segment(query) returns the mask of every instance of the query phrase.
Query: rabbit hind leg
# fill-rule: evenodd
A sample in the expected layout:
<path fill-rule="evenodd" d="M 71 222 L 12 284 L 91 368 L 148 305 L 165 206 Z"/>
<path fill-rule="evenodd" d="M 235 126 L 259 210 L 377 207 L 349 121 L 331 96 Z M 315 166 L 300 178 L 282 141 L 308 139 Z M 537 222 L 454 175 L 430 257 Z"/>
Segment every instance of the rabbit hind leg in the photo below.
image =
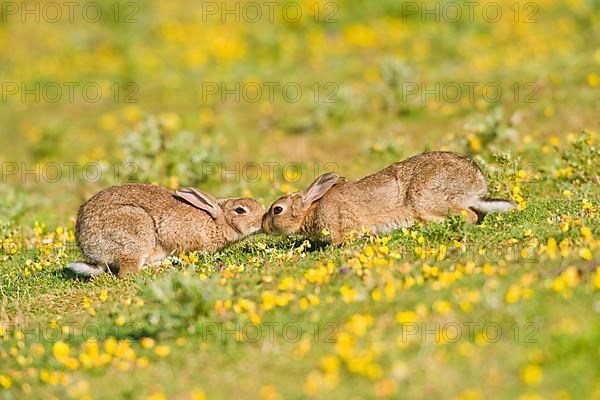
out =
<path fill-rule="evenodd" d="M 119 268 L 118 275 L 119 278 L 124 278 L 130 274 L 134 274 L 140 271 L 143 265 L 145 260 L 143 259 L 131 257 L 124 257 L 117 260 Z"/>
<path fill-rule="evenodd" d="M 155 253 L 156 243 L 156 234 L 152 218 L 143 210 L 137 207 L 131 206 L 127 206 L 118 210 L 111 215 L 111 221 L 114 226 L 112 229 L 106 229 L 107 240 L 111 241 L 114 257 L 114 263 L 119 269 L 118 276 L 122 278 L 130 273 L 134 273 L 140 271 L 149 257 Z"/>
<path fill-rule="evenodd" d="M 454 208 L 451 212 L 455 215 L 463 216 L 466 212 L 466 219 L 470 224 L 474 224 L 478 222 L 479 218 L 478 214 L 469 208 Z"/>
<path fill-rule="evenodd" d="M 443 222 L 447 219 L 447 215 L 442 215 L 434 213 L 428 212 L 422 212 L 420 213 L 419 214 L 419 220 L 426 223 L 431 222 Z"/>
<path fill-rule="evenodd" d="M 439 201 L 437 199 L 442 197 L 440 193 L 436 193 L 432 191 L 417 193 L 411 200 L 412 205 L 419 220 L 426 222 L 443 222 L 448 219 L 449 215 L 463 215 L 465 212 L 468 223 L 477 223 L 480 218 L 476 212 L 467 205 L 470 203 L 461 198 L 452 198 Z"/>
<path fill-rule="evenodd" d="M 462 216 L 466 212 L 466 218 L 469 223 L 473 224 L 477 223 L 478 219 L 478 215 L 472 210 L 468 208 L 453 207 L 445 210 L 446 211 L 437 210 L 433 210 L 421 211 L 419 214 L 419 219 L 424 222 L 443 222 L 447 220 L 450 214 Z"/>
<path fill-rule="evenodd" d="M 167 257 L 166 253 L 162 248 L 158 247 L 148 256 L 145 263 L 146 264 L 141 267 L 143 268 L 161 265 Z"/>

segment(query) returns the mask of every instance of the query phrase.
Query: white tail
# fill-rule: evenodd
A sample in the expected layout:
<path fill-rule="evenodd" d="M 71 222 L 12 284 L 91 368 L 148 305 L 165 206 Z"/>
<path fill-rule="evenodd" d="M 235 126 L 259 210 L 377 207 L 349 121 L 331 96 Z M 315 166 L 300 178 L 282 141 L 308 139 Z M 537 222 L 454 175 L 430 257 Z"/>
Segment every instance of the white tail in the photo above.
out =
<path fill-rule="evenodd" d="M 81 262 L 72 262 L 67 265 L 67 268 L 79 275 L 87 277 L 94 277 L 99 275 L 105 272 L 105 267 L 96 265 L 91 265 Z"/>
<path fill-rule="evenodd" d="M 515 204 L 507 200 L 486 198 L 484 198 L 479 200 L 479 201 L 473 208 L 478 211 L 484 213 L 505 212 L 515 208 L 516 206 Z"/>

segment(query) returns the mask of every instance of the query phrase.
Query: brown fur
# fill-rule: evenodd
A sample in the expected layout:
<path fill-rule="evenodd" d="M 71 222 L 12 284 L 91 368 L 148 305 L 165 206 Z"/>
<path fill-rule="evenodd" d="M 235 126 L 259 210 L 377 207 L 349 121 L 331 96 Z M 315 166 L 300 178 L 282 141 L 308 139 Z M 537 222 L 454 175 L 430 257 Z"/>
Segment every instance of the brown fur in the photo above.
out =
<path fill-rule="evenodd" d="M 351 231 L 358 231 L 363 227 L 369 228 L 373 233 L 385 233 L 401 227 L 407 227 L 417 222 L 444 221 L 449 213 L 458 214 L 466 210 L 468 222 L 477 222 L 478 214 L 482 216 L 493 208 L 497 211 L 513 208 L 513 204 L 507 201 L 486 198 L 488 192 L 483 173 L 475 163 L 466 156 L 449 152 L 430 152 L 417 155 L 398 163 L 393 164 L 378 172 L 356 181 L 348 181 L 334 174 L 323 174 L 307 190 L 282 197 L 273 203 L 263 218 L 263 229 L 266 233 L 287 235 L 302 234 L 312 237 L 322 237 L 323 228 L 327 230 L 333 243 L 340 245 Z M 277 216 L 274 212 L 275 207 L 282 207 L 283 211 Z"/>
<path fill-rule="evenodd" d="M 119 277 L 138 271 L 146 264 L 158 262 L 174 252 L 201 250 L 208 252 L 215 252 L 240 239 L 259 230 L 264 208 L 253 199 L 243 198 L 216 200 L 209 196 L 218 212 L 217 218 L 213 219 L 208 212 L 193 205 L 164 188 L 146 184 L 126 184 L 111 187 L 98 193 L 80 207 L 76 227 L 76 236 L 78 244 L 89 265 L 102 269 L 107 266 L 119 269 Z M 243 206 L 248 212 L 238 215 L 234 210 L 239 206 Z"/>

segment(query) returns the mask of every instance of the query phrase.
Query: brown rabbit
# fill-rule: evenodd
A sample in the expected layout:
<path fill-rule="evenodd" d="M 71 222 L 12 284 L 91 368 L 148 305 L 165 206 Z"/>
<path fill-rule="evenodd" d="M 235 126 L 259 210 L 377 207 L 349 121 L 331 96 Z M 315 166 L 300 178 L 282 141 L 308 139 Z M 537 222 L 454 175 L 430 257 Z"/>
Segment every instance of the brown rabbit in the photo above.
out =
<path fill-rule="evenodd" d="M 330 240 L 336 244 L 341 244 L 350 232 L 359 230 L 363 227 L 369 228 L 373 233 L 384 233 L 419 222 L 442 221 L 451 213 L 457 214 L 464 210 L 471 224 L 481 220 L 486 213 L 511 210 L 515 205 L 509 201 L 489 198 L 484 175 L 475 162 L 465 156 L 450 152 L 430 152 L 414 156 L 357 181 L 349 181 L 332 173 L 321 175 L 306 190 L 281 197 L 272 204 L 263 219 L 262 227 L 264 232 L 277 235 L 303 234 L 314 238 L 323 237 L 323 229 L 330 233 Z"/>
<path fill-rule="evenodd" d="M 174 252 L 202 250 L 209 252 L 215 252 L 248 235 L 259 231 L 264 208 L 253 199 L 245 198 L 217 199 L 194 188 L 183 188 L 174 193 L 162 187 L 146 184 L 126 184 L 113 186 L 98 193 L 80 207 L 76 227 L 76 240 L 87 262 L 69 263 L 68 268 L 81 275 L 95 276 L 105 271 L 107 267 L 118 269 L 118 276 L 123 277 L 129 273 L 139 271 L 144 265 L 158 262 Z"/>

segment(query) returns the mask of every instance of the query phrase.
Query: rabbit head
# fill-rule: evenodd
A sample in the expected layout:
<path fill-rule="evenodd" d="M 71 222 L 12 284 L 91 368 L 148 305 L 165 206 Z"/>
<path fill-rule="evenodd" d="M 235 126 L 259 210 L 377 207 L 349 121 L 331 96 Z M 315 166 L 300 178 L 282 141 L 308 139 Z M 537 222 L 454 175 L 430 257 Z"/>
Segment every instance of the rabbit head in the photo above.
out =
<path fill-rule="evenodd" d="M 289 235 L 299 233 L 304 225 L 305 220 L 312 206 L 322 198 L 341 178 L 333 173 L 327 173 L 318 177 L 308 188 L 303 191 L 290 194 L 277 199 L 271 206 L 263 218 L 262 224 L 262 228 L 265 233 L 275 235 Z"/>
<path fill-rule="evenodd" d="M 218 201 L 220 206 L 223 211 L 227 224 L 233 228 L 243 236 L 246 236 L 260 231 L 262 219 L 265 213 L 265 209 L 255 200 L 250 198 L 230 198 L 228 199 L 222 199 Z"/>
<path fill-rule="evenodd" d="M 261 229 L 261 223 L 265 210 L 256 200 L 249 198 L 235 198 L 217 199 L 210 195 L 194 188 L 183 188 L 176 191 L 175 196 L 186 201 L 193 206 L 205 211 L 214 219 L 217 224 L 226 225 L 234 230 L 239 238 L 241 238 L 257 232 Z"/>

